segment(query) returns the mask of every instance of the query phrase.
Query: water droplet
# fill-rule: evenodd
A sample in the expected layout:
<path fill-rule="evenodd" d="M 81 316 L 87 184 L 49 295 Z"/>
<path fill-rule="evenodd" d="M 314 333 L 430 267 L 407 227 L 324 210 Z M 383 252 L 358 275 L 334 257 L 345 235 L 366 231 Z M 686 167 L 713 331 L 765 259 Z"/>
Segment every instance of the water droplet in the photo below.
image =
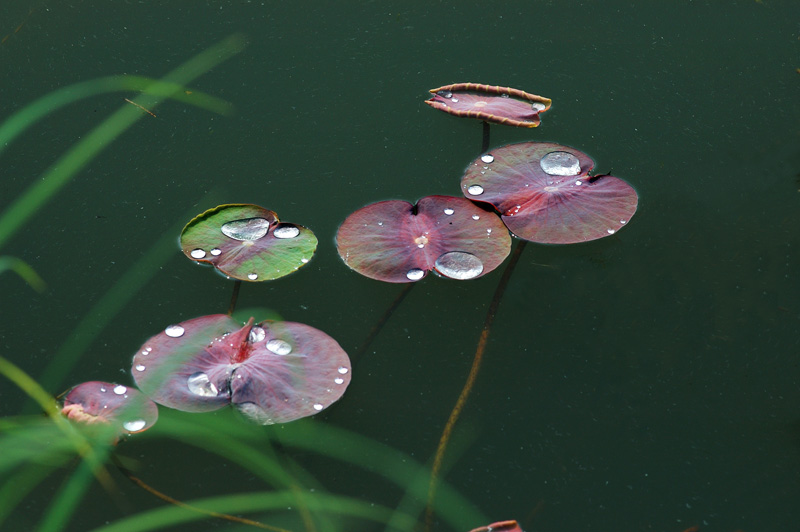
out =
<path fill-rule="evenodd" d="M 222 251 L 220 249 L 216 248 L 215 248 L 210 251 L 210 252 L 212 256 L 218 256 L 220 255 Z"/>
<path fill-rule="evenodd" d="M 500 97 L 504 98 L 508 98 L 511 97 L 507 94 L 504 93 L 500 95 L 502 96 Z"/>
<path fill-rule="evenodd" d="M 323 409 L 323 405 L 319 403 L 315 403 L 313 406 L 314 409 L 318 411 L 320 411 Z"/>
<path fill-rule="evenodd" d="M 580 173 L 580 163 L 577 157 L 570 153 L 562 151 L 555 151 L 549 153 L 542 158 L 540 162 L 540 167 L 548 174 L 562 176 L 572 176 Z"/>
<path fill-rule="evenodd" d="M 348 373 L 348 368 L 344 367 L 345 366 L 340 366 L 338 369 L 338 371 L 340 374 L 344 374 Z"/>
<path fill-rule="evenodd" d="M 233 239 L 241 241 L 251 241 L 259 239 L 265 236 L 268 231 L 270 223 L 267 219 L 256 217 L 231 221 L 224 224 L 221 228 L 222 233 Z"/>
<path fill-rule="evenodd" d="M 117 385 L 113 390 L 114 393 L 118 395 L 124 395 L 127 391 L 127 387 L 126 387 L 122 385 Z"/>
<path fill-rule="evenodd" d="M 556 192 L 558 191 L 558 187 L 550 186 L 545 186 L 543 190 L 546 192 Z"/>
<path fill-rule="evenodd" d="M 167 336 L 175 338 L 180 337 L 184 334 L 185 330 L 181 325 L 170 325 L 165 329 L 165 333 Z"/>
<path fill-rule="evenodd" d="M 623 219 L 621 220 L 620 221 L 621 224 L 626 224 L 627 222 L 628 221 Z"/>
<path fill-rule="evenodd" d="M 136 419 L 138 420 L 128 421 L 123 423 L 123 428 L 127 431 L 132 432 L 136 432 L 141 430 L 146 426 L 146 421 L 141 419 Z"/>
<path fill-rule="evenodd" d="M 613 229 L 607 229 L 607 232 L 610 234 L 614 234 L 615 232 L 615 230 Z"/>
<path fill-rule="evenodd" d="M 297 226 L 289 225 L 282 225 L 274 230 L 273 236 L 277 238 L 284 239 L 293 238 L 299 235 L 300 230 Z"/>
<path fill-rule="evenodd" d="M 465 280 L 474 278 L 480 275 L 483 271 L 483 265 L 480 259 L 471 253 L 456 251 L 443 253 L 435 262 L 436 271 L 447 277 L 460 280 Z"/>
<path fill-rule="evenodd" d="M 216 397 L 218 393 L 216 386 L 209 381 L 208 375 L 202 372 L 196 372 L 187 379 L 187 385 L 190 391 L 196 395 L 204 397 Z"/>
<path fill-rule="evenodd" d="M 494 156 L 490 154 L 483 154 L 485 155 L 481 156 L 481 159 L 483 162 L 488 164 L 493 162 L 494 160 Z"/>
<path fill-rule="evenodd" d="M 309 262 L 309 259 L 307 258 L 302 258 L 300 262 L 304 264 Z"/>
<path fill-rule="evenodd" d="M 546 107 L 543 103 L 537 102 L 533 102 L 531 108 L 536 111 L 541 111 L 545 109 Z"/>
<path fill-rule="evenodd" d="M 478 185 L 472 185 L 468 187 L 467 192 L 472 195 L 479 195 L 483 194 L 484 190 L 482 186 Z"/>
<path fill-rule="evenodd" d="M 436 94 L 444 98 L 450 99 L 451 97 L 452 99 L 452 92 L 447 90 L 440 90 L 442 91 L 438 91 Z"/>
<path fill-rule="evenodd" d="M 100 393 L 101 392 L 105 393 L 107 391 L 105 387 L 101 387 L 100 389 Z"/>
<path fill-rule="evenodd" d="M 414 241 L 418 248 L 424 248 L 424 247 L 428 242 L 428 238 L 424 235 L 420 235 L 422 236 L 417 237 Z"/>
<path fill-rule="evenodd" d="M 473 216 L 472 214 L 472 219 L 475 220 L 479 220 L 480 218 L 480 216 L 476 214 L 474 214 Z"/>
<path fill-rule="evenodd" d="M 408 279 L 415 281 L 420 279 L 424 277 L 425 273 L 423 270 L 416 268 L 412 268 L 412 269 L 408 271 L 406 275 Z M 340 371 L 341 373 L 341 369 L 340 367 Z"/>
<path fill-rule="evenodd" d="M 247 277 L 251 280 L 255 280 L 258 278 L 258 274 L 254 273 L 249 273 Z"/>
<path fill-rule="evenodd" d="M 580 186 L 582 183 L 582 181 L 578 180 L 576 182 L 575 180 L 575 185 L 578 186 Z"/>
<path fill-rule="evenodd" d="M 454 214 L 454 209 L 450 208 L 445 208 L 444 211 L 445 214 L 449 216 Z"/>
<path fill-rule="evenodd" d="M 139 364 L 135 366 L 135 368 L 136 370 L 141 372 L 145 370 L 145 366 L 141 364 Z"/>
<path fill-rule="evenodd" d="M 260 342 L 264 340 L 266 336 L 266 332 L 265 329 L 259 326 L 253 326 L 250 331 L 248 337 L 249 342 L 254 343 Z"/>
<path fill-rule="evenodd" d="M 190 252 L 190 256 L 195 259 L 201 259 L 205 257 L 206 256 L 206 252 L 202 249 L 197 248 L 199 249 L 195 249 Z"/>
<path fill-rule="evenodd" d="M 457 103 L 459 100 L 457 98 L 453 97 L 451 101 L 454 103 Z"/>
<path fill-rule="evenodd" d="M 334 379 L 334 382 L 337 384 L 343 384 L 344 380 L 344 379 L 338 377 Z"/>
<path fill-rule="evenodd" d="M 287 355 L 292 352 L 292 348 L 290 344 L 282 340 L 278 339 L 273 339 L 266 343 L 267 349 L 272 352 L 278 355 Z"/>

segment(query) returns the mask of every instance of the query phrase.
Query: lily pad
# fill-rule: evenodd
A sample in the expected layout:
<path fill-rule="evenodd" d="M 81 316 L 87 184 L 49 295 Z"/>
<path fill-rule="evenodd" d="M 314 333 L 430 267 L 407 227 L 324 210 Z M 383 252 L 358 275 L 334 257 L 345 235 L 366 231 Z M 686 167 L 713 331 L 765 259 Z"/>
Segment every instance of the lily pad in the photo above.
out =
<path fill-rule="evenodd" d="M 309 262 L 317 247 L 317 240 L 312 231 L 302 226 L 288 223 L 281 223 L 275 213 L 260 206 L 248 204 L 229 204 L 219 206 L 202 213 L 189 222 L 181 233 L 180 244 L 185 255 L 195 261 L 212 265 L 226 276 L 245 281 L 263 281 L 276 279 L 289 274 Z"/>
<path fill-rule="evenodd" d="M 351 214 L 338 229 L 336 240 L 339 254 L 350 268 L 370 278 L 393 283 L 419 281 L 432 269 L 444 277 L 462 280 L 479 277 L 495 269 L 509 255 L 511 240 L 508 232 L 496 215 L 481 208 L 466 199 L 448 196 L 429 196 L 420 199 L 416 206 L 401 200 L 383 201 L 369 205 Z"/>
<path fill-rule="evenodd" d="M 609 175 L 588 175 L 595 163 L 589 156 L 573 148 L 551 143 L 526 142 L 504 146 L 487 152 L 469 165 L 461 181 L 462 192 L 468 199 L 489 203 L 497 209 L 509 230 L 519 237 L 532 242 L 562 244 L 589 241 L 614 234 L 627 224 L 636 211 L 638 202 L 636 191 L 625 180 Z"/>
<path fill-rule="evenodd" d="M 477 528 L 470 531 L 471 532 L 523 532 L 521 528 L 518 523 L 514 520 L 507 520 L 509 521 L 504 521 L 492 523 L 489 525 Z"/>
<path fill-rule="evenodd" d="M 464 116 L 478 119 L 488 122 L 519 127 L 537 127 L 540 123 L 539 114 L 549 109 L 552 100 L 513 88 L 471 83 L 458 83 L 444 86 L 429 90 L 433 95 L 426 103 L 437 109 L 456 116 Z"/>
<path fill-rule="evenodd" d="M 98 381 L 90 381 L 75 386 L 64 397 L 61 414 L 74 421 L 90 425 L 108 425 L 118 428 L 119 433 L 125 433 L 129 434 L 141 432 L 152 426 L 158 418 L 157 405 L 138 390 L 122 385 Z"/>
<path fill-rule="evenodd" d="M 133 358 L 133 375 L 140 389 L 158 403 L 179 410 L 193 412 L 213 411 L 231 403 L 254 421 L 263 424 L 283 423 L 318 413 L 340 398 L 350 382 L 351 368 L 348 356 L 335 340 L 321 331 L 307 325 L 291 322 L 265 321 L 255 325 L 252 318 L 242 327 L 226 315 L 208 315 L 172 325 L 147 341 Z"/>

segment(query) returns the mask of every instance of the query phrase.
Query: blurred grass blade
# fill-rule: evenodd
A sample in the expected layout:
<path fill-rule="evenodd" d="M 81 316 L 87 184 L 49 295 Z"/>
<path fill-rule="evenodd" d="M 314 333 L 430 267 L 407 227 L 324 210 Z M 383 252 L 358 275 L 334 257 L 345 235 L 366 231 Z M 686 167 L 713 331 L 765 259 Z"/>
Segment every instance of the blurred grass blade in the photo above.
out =
<path fill-rule="evenodd" d="M 171 83 L 141 76 L 119 75 L 104 77 L 73 84 L 51 92 L 41 97 L 13 114 L 0 125 L 0 155 L 12 141 L 27 129 L 41 119 L 55 111 L 74 102 L 100 94 L 123 91 L 148 92 L 223 115 L 230 114 L 233 108 L 231 104 L 223 100 L 207 94 L 193 90 L 177 83 Z"/>
<path fill-rule="evenodd" d="M 96 127 L 80 141 L 75 144 L 48 169 L 43 176 L 27 189 L 0 217 L 0 247 L 42 206 L 101 151 L 138 120 L 146 115 L 138 107 L 126 103 L 117 111 Z M 152 83 L 132 102 L 138 105 L 150 109 L 154 108 L 170 94 L 181 92 L 179 88 L 242 50 L 245 45 L 245 39 L 237 33 L 199 54 L 165 76 L 163 80 Z"/>
<path fill-rule="evenodd" d="M 0 274 L 7 270 L 15 271 L 25 282 L 35 290 L 41 293 L 46 289 L 46 285 L 44 281 L 36 272 L 32 267 L 20 259 L 15 257 L 7 256 L 0 256 Z"/>

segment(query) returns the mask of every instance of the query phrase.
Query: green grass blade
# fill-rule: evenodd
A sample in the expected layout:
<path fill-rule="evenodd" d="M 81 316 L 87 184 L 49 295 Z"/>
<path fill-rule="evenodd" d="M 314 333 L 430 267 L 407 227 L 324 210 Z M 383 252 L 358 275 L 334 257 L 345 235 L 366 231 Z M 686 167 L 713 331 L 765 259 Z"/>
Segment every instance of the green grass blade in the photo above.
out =
<path fill-rule="evenodd" d="M 0 217 L 0 247 L 42 206 L 66 184 L 100 152 L 144 115 L 141 110 L 134 106 L 126 104 L 96 127 L 79 142 L 74 145 L 47 170 L 42 178 L 29 187 Z M 175 87 L 184 85 L 242 50 L 245 44 L 243 36 L 237 34 L 222 41 L 196 56 L 165 76 L 162 81 L 152 83 L 133 101 L 138 105 L 153 109 L 171 93 L 175 93 Z"/>
<path fill-rule="evenodd" d="M 44 281 L 36 272 L 32 267 L 20 259 L 15 257 L 7 256 L 0 256 L 0 273 L 9 270 L 13 271 L 19 275 L 25 282 L 35 290 L 41 293 L 46 289 L 46 285 Z"/>

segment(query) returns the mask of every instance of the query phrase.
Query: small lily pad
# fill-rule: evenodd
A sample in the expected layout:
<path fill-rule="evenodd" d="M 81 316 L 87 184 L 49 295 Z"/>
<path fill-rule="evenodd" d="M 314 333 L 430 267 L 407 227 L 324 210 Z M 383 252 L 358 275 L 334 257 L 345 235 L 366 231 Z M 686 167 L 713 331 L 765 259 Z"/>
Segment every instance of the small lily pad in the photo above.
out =
<path fill-rule="evenodd" d="M 259 424 L 283 423 L 319 413 L 341 397 L 350 382 L 351 368 L 348 356 L 335 340 L 318 329 L 299 323 L 267 320 L 254 325 L 252 317 L 243 327 L 226 315 L 209 315 L 171 325 L 145 343 L 133 358 L 133 374 L 139 388 L 159 404 L 184 411 L 201 412 L 216 410 L 230 403 Z"/>
<path fill-rule="evenodd" d="M 588 241 L 612 235 L 628 224 L 637 209 L 638 197 L 633 187 L 620 178 L 608 175 L 588 175 L 595 163 L 589 156 L 573 148 L 551 143 L 524 142 L 493 149 L 469 164 L 461 181 L 461 185 L 464 195 L 471 200 L 490 203 L 498 210 L 506 226 L 517 236 L 529 241 L 541 243 L 564 244 Z"/>
<path fill-rule="evenodd" d="M 312 231 L 302 226 L 288 223 L 281 223 L 275 213 L 260 206 L 248 204 L 229 204 L 219 206 L 202 213 L 189 222 L 181 233 L 180 244 L 185 255 L 194 261 L 211 264 L 226 276 L 245 281 L 263 281 L 276 279 L 289 274 L 309 262 L 317 247 L 317 240 Z"/>
<path fill-rule="evenodd" d="M 89 425 L 107 425 L 117 429 L 119 434 L 130 434 L 144 431 L 153 425 L 159 416 L 156 404 L 138 390 L 122 385 L 98 381 L 91 381 L 74 386 L 64 397 L 61 414 L 74 421 Z"/>
<path fill-rule="evenodd" d="M 393 283 L 419 281 L 432 270 L 448 278 L 463 280 L 479 277 L 495 269 L 509 254 L 511 241 L 510 236 L 498 217 L 463 198 L 444 196 L 430 196 L 420 199 L 416 205 L 400 200 L 383 201 L 369 205 L 351 214 L 340 226 L 336 239 L 339 254 L 350 268 L 370 278 Z"/>
<path fill-rule="evenodd" d="M 433 95 L 426 103 L 434 108 L 452 115 L 470 117 L 493 123 L 509 125 L 519 127 L 537 127 L 540 123 L 539 114 L 549 109 L 552 100 L 513 88 L 471 83 L 459 83 L 439 87 L 430 91 Z"/>

